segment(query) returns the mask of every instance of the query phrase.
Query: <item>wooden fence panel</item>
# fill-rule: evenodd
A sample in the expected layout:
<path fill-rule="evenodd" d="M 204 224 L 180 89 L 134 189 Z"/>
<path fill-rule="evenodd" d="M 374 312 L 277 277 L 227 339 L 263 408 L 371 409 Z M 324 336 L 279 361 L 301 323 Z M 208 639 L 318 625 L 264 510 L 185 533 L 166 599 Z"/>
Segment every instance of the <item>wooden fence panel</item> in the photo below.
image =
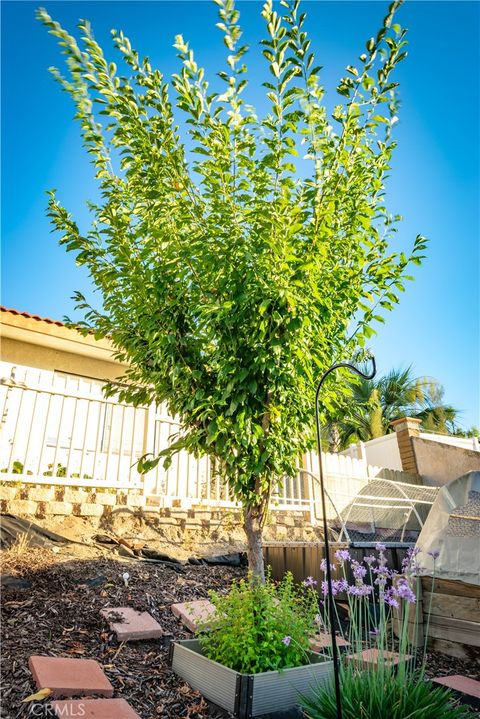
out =
<path fill-rule="evenodd" d="M 440 578 L 433 581 L 432 577 L 422 577 L 424 620 L 424 627 L 426 627 L 429 609 L 431 605 L 431 615 L 428 624 L 428 647 L 454 657 L 460 658 L 480 664 L 480 586 L 465 583 L 460 581 Z"/>

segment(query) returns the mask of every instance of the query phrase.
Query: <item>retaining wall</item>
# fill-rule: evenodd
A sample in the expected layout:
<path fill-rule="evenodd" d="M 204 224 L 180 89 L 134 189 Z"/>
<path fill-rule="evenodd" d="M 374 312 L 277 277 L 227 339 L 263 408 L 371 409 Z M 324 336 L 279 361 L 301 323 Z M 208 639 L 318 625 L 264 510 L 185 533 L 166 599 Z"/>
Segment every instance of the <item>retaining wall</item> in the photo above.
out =
<path fill-rule="evenodd" d="M 90 525 L 101 527 L 122 517 L 132 515 L 144 520 L 167 536 L 179 540 L 194 539 L 197 535 L 205 539 L 244 542 L 241 508 L 216 507 L 199 504 L 187 508 L 183 506 L 161 507 L 150 502 L 140 489 L 118 490 L 101 490 L 97 488 L 81 488 L 64 486 L 26 485 L 20 482 L 17 486 L 10 482 L 0 485 L 0 512 L 42 521 L 45 526 L 45 522 L 64 517 L 79 517 L 89 520 Z M 267 516 L 264 537 L 271 541 L 316 541 L 320 535 L 320 530 L 310 524 L 309 512 L 299 511 L 274 511 Z M 174 500 L 172 504 L 180 504 L 180 500 Z"/>

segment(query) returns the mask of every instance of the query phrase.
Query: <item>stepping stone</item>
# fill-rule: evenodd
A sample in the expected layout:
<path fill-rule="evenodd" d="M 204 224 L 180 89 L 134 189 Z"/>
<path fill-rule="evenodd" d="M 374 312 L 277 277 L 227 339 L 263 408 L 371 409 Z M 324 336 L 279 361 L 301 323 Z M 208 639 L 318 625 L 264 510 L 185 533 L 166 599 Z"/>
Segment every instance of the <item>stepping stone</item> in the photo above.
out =
<path fill-rule="evenodd" d="M 199 626 L 204 624 L 216 611 L 215 607 L 209 600 L 196 600 L 191 602 L 172 604 L 171 609 L 174 615 L 192 632 L 196 632 Z"/>
<path fill-rule="evenodd" d="M 381 660 L 382 653 L 376 648 L 364 650 L 361 652 L 349 655 L 347 657 L 348 662 L 352 662 L 361 666 L 366 669 L 377 666 Z M 383 651 L 383 660 L 387 666 L 397 666 L 400 662 L 400 656 L 397 652 Z M 413 655 L 405 655 L 405 661 L 409 662 L 413 659 Z"/>
<path fill-rule="evenodd" d="M 460 675 L 452 675 L 450 676 L 434 678 L 432 681 L 437 684 L 444 686 L 458 693 L 463 701 L 470 704 L 475 707 L 480 707 L 480 681 Z"/>
<path fill-rule="evenodd" d="M 311 650 L 318 653 L 322 652 L 325 648 L 330 648 L 332 643 L 330 634 L 325 632 L 321 632 L 316 635 L 310 639 L 310 646 Z M 340 636 L 336 636 L 336 641 L 337 647 L 341 650 L 346 650 L 350 645 L 350 643 Z"/>
<path fill-rule="evenodd" d="M 45 656 L 30 656 L 29 661 L 29 668 L 32 673 L 38 689 L 50 688 L 54 697 L 66 696 L 66 697 L 96 694 L 106 697 L 113 697 L 113 687 L 97 661 L 88 659 L 60 658 Z"/>
<path fill-rule="evenodd" d="M 164 637 L 164 632 L 156 620 L 147 612 L 139 612 L 130 607 L 119 607 L 117 608 L 105 608 L 100 611 L 101 615 L 107 620 L 112 631 L 114 631 L 119 641 L 147 640 L 152 639 L 158 639 Z"/>
<path fill-rule="evenodd" d="M 125 699 L 115 698 L 117 699 L 87 699 L 73 700 L 55 701 L 51 703 L 56 716 L 62 719 L 79 719 L 81 716 L 84 719 L 140 719 L 139 715 L 135 712 Z"/>

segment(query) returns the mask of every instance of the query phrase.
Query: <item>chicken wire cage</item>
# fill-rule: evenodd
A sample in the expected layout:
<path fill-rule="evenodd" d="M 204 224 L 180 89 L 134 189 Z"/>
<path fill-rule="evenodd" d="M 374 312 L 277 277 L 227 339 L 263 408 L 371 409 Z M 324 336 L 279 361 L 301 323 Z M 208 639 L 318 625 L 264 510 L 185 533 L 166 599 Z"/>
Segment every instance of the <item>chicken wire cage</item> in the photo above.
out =
<path fill-rule="evenodd" d="M 371 544 L 379 541 L 391 543 L 415 543 L 423 527 L 432 506 L 438 494 L 439 488 L 418 485 L 400 482 L 380 477 L 369 478 L 353 499 L 340 509 L 336 505 L 327 492 L 328 499 L 334 510 L 329 525 L 334 541 L 352 544 Z"/>

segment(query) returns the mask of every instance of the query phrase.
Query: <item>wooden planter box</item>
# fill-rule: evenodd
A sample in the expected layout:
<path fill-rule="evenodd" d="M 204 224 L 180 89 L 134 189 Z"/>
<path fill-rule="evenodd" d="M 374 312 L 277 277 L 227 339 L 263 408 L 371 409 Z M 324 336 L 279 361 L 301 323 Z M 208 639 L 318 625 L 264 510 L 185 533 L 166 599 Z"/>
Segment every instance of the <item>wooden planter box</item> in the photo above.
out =
<path fill-rule="evenodd" d="M 205 698 L 241 719 L 248 719 L 276 711 L 286 711 L 298 705 L 300 695 L 310 696 L 317 687 L 327 682 L 333 671 L 333 663 L 328 657 L 311 652 L 311 665 L 249 675 L 239 673 L 205 657 L 202 653 L 198 640 L 184 640 L 171 643 L 170 658 L 172 669 L 195 689 L 201 692 Z"/>

